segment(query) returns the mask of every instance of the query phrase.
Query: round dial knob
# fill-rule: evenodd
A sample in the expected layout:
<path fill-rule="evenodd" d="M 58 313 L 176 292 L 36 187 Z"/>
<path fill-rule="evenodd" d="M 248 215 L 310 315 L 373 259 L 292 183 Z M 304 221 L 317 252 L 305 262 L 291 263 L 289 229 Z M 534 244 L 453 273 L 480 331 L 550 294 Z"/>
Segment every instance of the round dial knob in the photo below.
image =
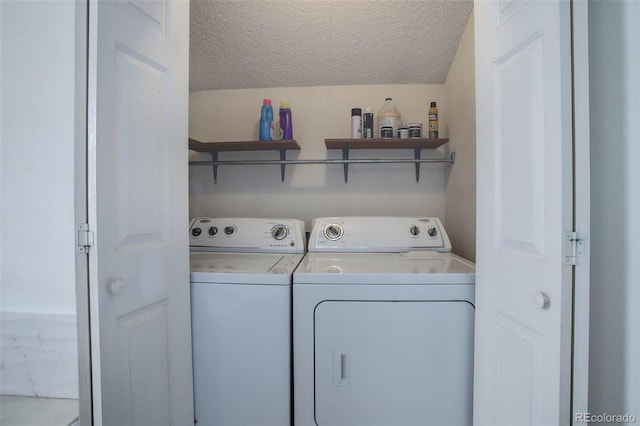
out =
<path fill-rule="evenodd" d="M 337 240 L 341 238 L 344 232 L 344 231 L 341 225 L 337 224 L 330 224 L 325 227 L 324 232 L 324 236 L 329 240 L 333 241 Z"/>
<path fill-rule="evenodd" d="M 410 231 L 411 235 L 416 236 L 420 233 L 420 230 L 418 226 L 415 225 L 410 227 Z"/>
<path fill-rule="evenodd" d="M 235 230 L 233 226 L 226 226 L 224 230 L 224 231 L 226 235 L 231 235 L 233 234 Z"/>
<path fill-rule="evenodd" d="M 212 236 L 216 235 L 218 231 L 217 227 L 216 227 L 213 226 L 208 229 L 208 234 Z"/>
<path fill-rule="evenodd" d="M 286 238 L 288 234 L 288 230 L 286 226 L 282 225 L 277 225 L 272 228 L 271 233 L 272 237 L 276 240 L 282 240 Z"/>
<path fill-rule="evenodd" d="M 428 229 L 428 232 L 429 236 L 433 237 L 437 235 L 437 229 L 438 228 L 432 227 Z"/>
<path fill-rule="evenodd" d="M 191 232 L 193 236 L 199 236 L 201 234 L 202 230 L 201 228 L 193 228 Z"/>

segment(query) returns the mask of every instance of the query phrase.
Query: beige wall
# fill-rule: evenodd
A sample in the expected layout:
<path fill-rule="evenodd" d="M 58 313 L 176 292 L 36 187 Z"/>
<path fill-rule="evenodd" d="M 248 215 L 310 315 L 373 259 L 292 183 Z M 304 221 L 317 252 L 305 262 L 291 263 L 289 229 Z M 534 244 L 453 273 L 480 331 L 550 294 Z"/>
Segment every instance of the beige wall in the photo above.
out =
<path fill-rule="evenodd" d="M 304 220 L 308 226 L 314 217 L 336 215 L 430 215 L 442 218 L 450 234 L 454 252 L 475 261 L 476 201 L 475 100 L 473 18 L 472 13 L 444 85 L 341 86 L 229 90 L 194 92 L 190 95 L 190 137 L 204 142 L 256 140 L 262 98 L 272 98 L 276 117 L 280 100 L 287 100 L 292 104 L 294 137 L 302 147 L 301 151 L 288 153 L 289 159 L 341 158 L 341 152 L 325 150 L 324 138 L 350 137 L 350 108 L 369 106 L 376 116 L 386 97 L 392 97 L 405 122 L 422 122 L 426 127 L 428 104 L 436 100 L 440 114 L 440 137 L 450 138 L 450 142 L 436 151 L 423 151 L 423 158 L 448 156 L 451 151 L 456 151 L 456 165 L 422 164 L 420 182 L 416 183 L 413 164 L 353 165 L 349 166 L 349 183 L 344 183 L 342 165 L 287 165 L 285 182 L 281 183 L 279 166 L 273 165 L 245 166 L 219 166 L 217 186 L 213 184 L 211 166 L 192 166 L 190 170 L 190 216 L 294 217 Z M 351 158 L 412 158 L 412 150 L 370 151 L 351 151 Z M 220 160 L 253 159 L 277 159 L 277 152 L 262 153 L 220 153 Z M 191 160 L 210 160 L 209 155 L 191 152 Z"/>
<path fill-rule="evenodd" d="M 341 165 L 291 165 L 286 167 L 286 180 L 281 184 L 279 165 L 239 166 L 219 166 L 217 186 L 213 184 L 211 166 L 190 166 L 190 216 L 292 217 L 305 220 L 308 226 L 314 217 L 334 215 L 427 215 L 445 217 L 445 179 L 448 167 L 444 164 L 422 164 L 420 182 L 416 183 L 414 164 L 357 164 L 349 167 L 349 182 L 345 184 Z M 429 103 L 436 100 L 440 109 L 441 135 L 446 138 L 448 125 L 443 85 L 395 85 L 391 86 L 351 86 L 256 89 L 192 92 L 190 96 L 190 137 L 204 142 L 256 140 L 262 98 L 272 98 L 276 116 L 280 100 L 289 100 L 293 114 L 293 134 L 303 149 L 287 153 L 290 159 L 342 158 L 341 151 L 326 151 L 324 138 L 350 137 L 350 108 L 370 106 L 376 116 L 386 97 L 392 97 L 405 122 L 426 122 Z M 359 150 L 351 151 L 351 158 L 413 158 L 413 150 Z M 248 159 L 278 159 L 277 152 L 221 153 L 219 160 Z M 437 152 L 423 151 L 423 158 L 442 156 L 448 149 L 446 145 Z M 191 159 L 210 159 L 208 154 L 191 152 Z"/>
<path fill-rule="evenodd" d="M 446 176 L 445 212 L 444 221 L 450 236 L 455 253 L 475 261 L 476 209 L 476 160 L 475 105 L 474 50 L 474 30 L 473 13 L 469 20 L 460 42 L 454 59 L 445 82 L 444 91 L 447 107 L 448 124 L 444 127 L 450 139 L 450 149 L 456 152 L 456 161 L 453 167 L 447 169 Z"/>

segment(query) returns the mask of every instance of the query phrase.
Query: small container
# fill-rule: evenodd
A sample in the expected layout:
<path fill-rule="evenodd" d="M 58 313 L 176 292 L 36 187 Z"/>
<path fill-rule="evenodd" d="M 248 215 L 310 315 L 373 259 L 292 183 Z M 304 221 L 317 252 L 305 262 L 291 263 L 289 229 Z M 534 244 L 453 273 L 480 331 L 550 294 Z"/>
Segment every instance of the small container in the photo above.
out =
<path fill-rule="evenodd" d="M 409 131 L 406 127 L 402 127 L 398 129 L 398 138 L 402 139 L 406 139 L 409 138 Z"/>
<path fill-rule="evenodd" d="M 421 138 L 422 132 L 422 123 L 409 123 L 407 124 L 408 132 L 408 138 L 413 139 L 417 139 Z"/>
<path fill-rule="evenodd" d="M 393 138 L 393 127 L 391 126 L 382 126 L 380 130 L 380 137 L 383 138 L 389 138 L 389 139 Z"/>
<path fill-rule="evenodd" d="M 362 113 L 361 108 L 352 108 L 351 113 L 351 138 L 358 139 L 362 138 L 362 119 L 361 115 Z"/>
<path fill-rule="evenodd" d="M 363 138 L 374 138 L 374 116 L 369 107 L 367 107 L 362 117 L 363 124 L 362 129 L 362 134 Z"/>

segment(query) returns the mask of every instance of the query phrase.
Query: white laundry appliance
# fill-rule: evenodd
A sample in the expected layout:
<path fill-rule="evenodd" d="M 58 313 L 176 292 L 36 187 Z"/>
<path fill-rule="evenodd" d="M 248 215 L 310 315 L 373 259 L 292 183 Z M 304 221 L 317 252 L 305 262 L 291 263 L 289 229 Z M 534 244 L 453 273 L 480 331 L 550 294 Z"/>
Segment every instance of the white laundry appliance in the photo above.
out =
<path fill-rule="evenodd" d="M 437 218 L 421 217 L 334 217 L 315 219 L 309 239 L 308 253 L 295 271 L 293 288 L 294 326 L 294 413 L 296 426 L 419 426 L 472 425 L 472 402 L 475 268 L 473 263 L 451 253 L 451 245 L 445 229 Z"/>
<path fill-rule="evenodd" d="M 293 271 L 304 255 L 305 247 L 304 222 L 292 219 L 217 218 L 195 218 L 190 225 L 191 297 L 195 414 L 198 426 L 287 426 L 291 424 L 291 288 Z"/>

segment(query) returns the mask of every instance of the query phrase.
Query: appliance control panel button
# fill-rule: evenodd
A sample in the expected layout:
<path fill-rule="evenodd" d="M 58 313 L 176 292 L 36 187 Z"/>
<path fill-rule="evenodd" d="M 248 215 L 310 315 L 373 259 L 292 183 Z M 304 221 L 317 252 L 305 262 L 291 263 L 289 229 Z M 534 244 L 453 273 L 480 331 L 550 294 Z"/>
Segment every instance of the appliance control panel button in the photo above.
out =
<path fill-rule="evenodd" d="M 235 230 L 235 227 L 233 226 L 226 226 L 224 229 L 225 235 L 230 235 L 234 234 Z"/>
<path fill-rule="evenodd" d="M 428 230 L 428 232 L 429 236 L 434 237 L 438 234 L 437 229 L 436 227 L 430 227 Z"/>
<path fill-rule="evenodd" d="M 214 226 L 211 226 L 208 230 L 208 234 L 212 236 L 215 236 L 217 234 L 218 230 L 218 228 Z"/>
<path fill-rule="evenodd" d="M 418 226 L 414 225 L 410 227 L 410 231 L 411 235 L 416 236 L 420 233 L 420 228 Z"/>
<path fill-rule="evenodd" d="M 328 240 L 333 241 L 339 240 L 343 235 L 344 231 L 343 227 L 339 224 L 330 224 L 325 227 L 324 230 L 324 235 Z"/>
<path fill-rule="evenodd" d="M 193 228 L 191 232 L 193 236 L 197 237 L 198 236 L 201 234 L 202 230 L 201 228 Z"/>

